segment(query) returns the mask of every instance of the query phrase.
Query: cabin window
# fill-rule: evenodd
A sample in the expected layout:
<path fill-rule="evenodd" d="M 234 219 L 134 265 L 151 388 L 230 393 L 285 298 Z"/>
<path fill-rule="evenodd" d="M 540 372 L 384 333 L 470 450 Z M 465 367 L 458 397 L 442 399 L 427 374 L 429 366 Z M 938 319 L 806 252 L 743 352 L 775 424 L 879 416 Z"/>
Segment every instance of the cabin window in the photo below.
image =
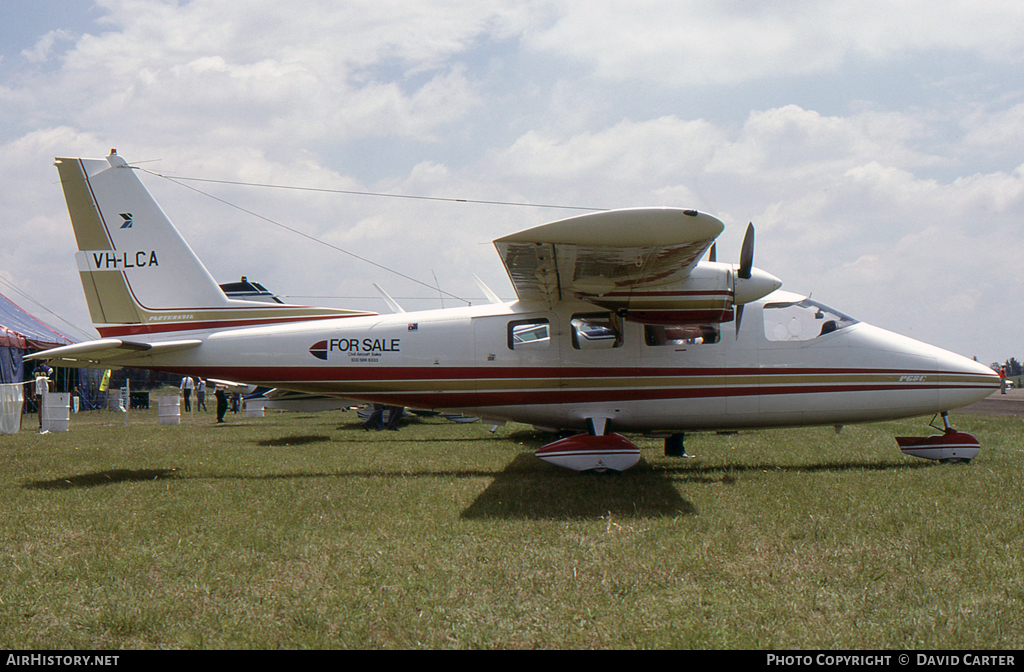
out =
<path fill-rule="evenodd" d="M 512 350 L 537 349 L 547 349 L 550 344 L 550 324 L 547 318 L 536 318 L 534 319 L 511 321 L 508 326 L 508 347 Z"/>
<path fill-rule="evenodd" d="M 831 308 L 810 299 L 806 299 L 796 302 L 778 302 L 765 304 L 763 309 L 765 336 L 770 341 L 808 341 L 828 334 L 856 323 L 856 320 Z"/>
<path fill-rule="evenodd" d="M 659 325 L 645 325 L 644 329 L 645 337 L 645 343 L 649 346 L 686 346 L 718 343 L 720 339 L 720 328 L 718 324 L 694 324 L 690 325 L 667 326 Z"/>
<path fill-rule="evenodd" d="M 582 350 L 608 349 L 621 347 L 623 342 L 622 331 L 622 320 L 610 313 L 575 314 L 570 321 L 571 327 L 572 344 L 575 349 Z"/>

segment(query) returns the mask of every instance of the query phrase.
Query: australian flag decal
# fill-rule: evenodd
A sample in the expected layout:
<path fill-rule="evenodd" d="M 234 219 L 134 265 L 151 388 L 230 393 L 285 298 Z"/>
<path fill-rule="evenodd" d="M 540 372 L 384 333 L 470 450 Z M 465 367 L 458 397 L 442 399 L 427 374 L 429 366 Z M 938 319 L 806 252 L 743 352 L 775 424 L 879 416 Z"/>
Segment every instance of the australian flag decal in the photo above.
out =
<path fill-rule="evenodd" d="M 120 216 L 126 221 L 121 225 L 120 229 L 132 228 L 133 222 L 132 216 L 133 217 L 132 213 L 120 213 Z"/>

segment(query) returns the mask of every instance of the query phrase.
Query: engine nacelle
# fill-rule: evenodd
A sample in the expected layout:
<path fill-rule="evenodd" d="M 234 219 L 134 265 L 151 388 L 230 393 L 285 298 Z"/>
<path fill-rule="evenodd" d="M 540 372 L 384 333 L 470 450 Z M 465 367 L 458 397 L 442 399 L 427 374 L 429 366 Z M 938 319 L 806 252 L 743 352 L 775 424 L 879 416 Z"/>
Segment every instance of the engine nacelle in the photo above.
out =
<path fill-rule="evenodd" d="M 658 287 L 645 286 L 639 289 L 621 288 L 602 294 L 576 293 L 577 298 L 612 311 L 630 321 L 647 324 L 670 325 L 705 324 L 728 322 L 734 320 L 734 307 L 757 300 L 781 287 L 781 280 L 766 272 L 753 267 L 749 278 L 738 278 L 736 265 L 716 262 L 701 262 L 692 271 L 686 280 Z"/>

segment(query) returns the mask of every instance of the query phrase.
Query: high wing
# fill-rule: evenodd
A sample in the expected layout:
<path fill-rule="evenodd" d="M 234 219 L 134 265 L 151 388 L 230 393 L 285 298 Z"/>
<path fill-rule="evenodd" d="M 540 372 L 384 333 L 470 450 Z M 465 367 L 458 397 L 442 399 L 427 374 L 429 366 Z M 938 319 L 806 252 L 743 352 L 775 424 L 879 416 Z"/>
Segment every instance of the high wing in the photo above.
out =
<path fill-rule="evenodd" d="M 664 286 L 683 281 L 725 227 L 717 218 L 696 211 L 671 208 L 638 208 L 592 213 L 553 222 L 503 237 L 494 241 L 521 301 L 543 301 L 549 303 L 568 299 L 577 293 L 601 295 L 616 291 Z"/>
<path fill-rule="evenodd" d="M 591 213 L 546 224 L 494 240 L 520 301 L 553 305 L 560 301 L 582 300 L 616 313 L 627 320 L 651 324 L 676 325 L 733 321 L 735 307 L 759 299 L 782 285 L 777 278 L 758 269 L 714 262 L 699 261 L 725 227 L 719 219 L 695 210 L 672 208 L 638 208 Z M 751 248 L 747 258 L 752 257 L 752 226 L 744 246 Z"/>

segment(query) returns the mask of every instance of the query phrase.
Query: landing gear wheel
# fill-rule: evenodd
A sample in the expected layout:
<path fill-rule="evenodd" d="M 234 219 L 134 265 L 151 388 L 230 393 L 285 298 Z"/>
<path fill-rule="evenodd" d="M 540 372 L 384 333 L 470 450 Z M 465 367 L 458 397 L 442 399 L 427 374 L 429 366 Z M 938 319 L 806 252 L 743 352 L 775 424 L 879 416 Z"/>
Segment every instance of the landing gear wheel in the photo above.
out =
<path fill-rule="evenodd" d="M 896 437 L 896 442 L 904 454 L 937 461 L 946 464 L 954 464 L 958 463 L 967 464 L 979 454 L 980 446 L 977 438 L 969 434 L 955 430 L 950 425 L 947 412 L 941 413 L 944 425 L 942 434 L 925 437 Z M 928 424 L 935 429 L 940 429 L 935 427 L 933 423 Z"/>

